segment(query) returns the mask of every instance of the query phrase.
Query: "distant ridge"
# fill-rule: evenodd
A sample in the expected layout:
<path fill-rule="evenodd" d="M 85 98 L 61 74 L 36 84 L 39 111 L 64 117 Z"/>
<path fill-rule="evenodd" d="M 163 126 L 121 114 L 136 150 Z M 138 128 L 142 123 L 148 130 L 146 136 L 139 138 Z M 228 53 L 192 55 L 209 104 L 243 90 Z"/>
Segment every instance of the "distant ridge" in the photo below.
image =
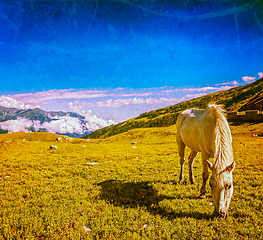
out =
<path fill-rule="evenodd" d="M 0 107 L 0 120 L 14 120 L 18 118 L 26 118 L 32 120 L 39 120 L 40 122 L 41 123 L 48 122 L 52 121 L 55 117 L 59 117 L 68 116 L 75 117 L 79 119 L 84 119 L 85 117 L 76 113 L 71 112 L 67 112 L 57 111 L 59 112 L 53 111 L 45 111 L 38 108 L 30 109 L 23 109 Z"/>
<path fill-rule="evenodd" d="M 258 94 L 263 91 L 263 78 L 249 84 L 214 93 L 208 94 L 204 96 L 186 101 L 180 103 L 156 110 L 144 113 L 137 117 L 120 123 L 116 125 L 113 125 L 97 130 L 83 138 L 101 138 L 101 139 L 116 135 L 130 130 L 136 128 L 163 127 L 172 125 L 176 123 L 177 116 L 184 110 L 190 108 L 204 108 L 211 102 L 225 105 L 226 111 L 236 111 L 240 109 L 245 105 L 253 98 Z"/>
<path fill-rule="evenodd" d="M 85 117 L 79 114 L 73 112 L 51 111 L 45 111 L 41 109 L 37 108 L 31 109 L 26 109 L 8 108 L 0 106 L 0 122 L 3 122 L 11 120 L 15 120 L 20 118 L 25 119 L 32 121 L 37 121 L 41 124 L 48 122 L 59 120 L 62 117 L 69 117 L 76 118 L 80 121 L 81 127 L 83 132 L 79 133 L 80 132 L 62 132 L 58 131 L 55 133 L 73 137 L 82 137 L 92 132 L 85 126 Z M 26 129 L 30 132 L 36 132 L 34 131 L 41 132 L 48 132 L 48 130 L 44 128 L 41 128 L 37 130 L 36 131 L 33 125 L 30 127 Z M 7 131 L 9 130 L 2 129 L 0 127 L 0 134 L 9 132 Z"/>

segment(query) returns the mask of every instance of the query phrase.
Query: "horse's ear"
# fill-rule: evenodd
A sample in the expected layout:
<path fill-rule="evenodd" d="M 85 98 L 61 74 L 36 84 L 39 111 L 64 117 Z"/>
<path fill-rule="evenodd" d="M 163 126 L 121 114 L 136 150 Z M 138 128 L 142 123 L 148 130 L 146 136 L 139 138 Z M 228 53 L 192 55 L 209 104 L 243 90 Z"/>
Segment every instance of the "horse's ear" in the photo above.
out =
<path fill-rule="evenodd" d="M 210 170 L 212 171 L 213 167 L 212 163 L 210 163 L 207 159 L 207 163 Z"/>
<path fill-rule="evenodd" d="M 225 170 L 229 172 L 230 173 L 234 170 L 235 166 L 235 162 L 233 162 L 233 163 L 228 166 L 227 166 Z"/>

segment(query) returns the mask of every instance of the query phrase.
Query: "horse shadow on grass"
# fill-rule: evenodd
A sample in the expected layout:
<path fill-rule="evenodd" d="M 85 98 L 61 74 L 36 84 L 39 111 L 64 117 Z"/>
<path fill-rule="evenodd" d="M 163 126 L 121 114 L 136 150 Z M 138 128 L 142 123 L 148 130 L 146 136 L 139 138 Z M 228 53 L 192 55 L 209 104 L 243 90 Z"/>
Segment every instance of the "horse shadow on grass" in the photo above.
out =
<path fill-rule="evenodd" d="M 159 206 L 159 202 L 163 201 L 164 199 L 173 200 L 179 198 L 164 195 L 160 195 L 157 190 L 153 187 L 149 181 L 133 182 L 126 182 L 115 180 L 107 180 L 97 184 L 101 187 L 101 192 L 100 197 L 115 206 L 121 206 L 127 208 L 137 208 L 138 206 L 146 208 L 151 214 L 157 215 L 157 214 L 167 218 L 171 220 L 177 218 L 189 217 L 199 219 L 210 219 L 213 217 L 207 213 L 201 213 L 197 211 L 189 212 L 184 212 L 182 211 L 178 212 L 174 212 L 171 210 L 167 210 Z M 195 199 L 198 197 L 190 197 L 190 199 Z"/>

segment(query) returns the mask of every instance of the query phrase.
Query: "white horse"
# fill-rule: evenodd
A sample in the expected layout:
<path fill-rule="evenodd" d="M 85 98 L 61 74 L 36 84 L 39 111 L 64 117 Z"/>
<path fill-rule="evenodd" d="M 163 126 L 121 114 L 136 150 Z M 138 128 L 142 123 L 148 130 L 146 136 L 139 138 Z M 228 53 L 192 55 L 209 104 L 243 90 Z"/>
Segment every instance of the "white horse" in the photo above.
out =
<path fill-rule="evenodd" d="M 211 189 L 212 199 L 215 206 L 214 214 L 226 218 L 228 214 L 228 210 L 233 192 L 233 186 L 232 173 L 235 167 L 235 162 L 233 162 L 232 137 L 228 123 L 224 115 L 224 111 L 222 107 L 211 103 L 206 109 L 189 109 L 184 111 L 178 116 L 177 123 L 177 142 L 180 159 L 181 168 L 180 177 L 180 181 L 183 181 L 183 172 L 185 160 L 184 155 L 185 145 L 192 150 L 188 158 L 189 162 L 189 178 L 191 183 L 194 184 L 193 165 L 194 159 L 200 151 L 202 155 L 202 159 L 203 173 L 202 172 L 203 183 L 200 192 L 200 198 L 205 198 L 206 186 L 206 182 L 209 176 L 208 168 L 213 172 L 209 182 Z M 214 157 L 214 163 L 212 164 L 208 161 L 210 157 Z"/>

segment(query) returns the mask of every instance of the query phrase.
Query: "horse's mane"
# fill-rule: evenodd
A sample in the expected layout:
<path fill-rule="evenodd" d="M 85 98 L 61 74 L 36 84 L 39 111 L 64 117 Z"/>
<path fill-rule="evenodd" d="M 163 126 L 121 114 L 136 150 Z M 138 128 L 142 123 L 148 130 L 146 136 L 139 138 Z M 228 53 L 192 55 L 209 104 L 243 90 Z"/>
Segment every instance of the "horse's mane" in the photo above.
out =
<path fill-rule="evenodd" d="M 228 123 L 225 116 L 225 111 L 223 105 L 209 104 L 207 108 L 209 111 L 213 111 L 214 112 L 216 117 L 215 136 L 215 143 L 214 160 L 213 169 L 214 167 L 216 173 L 218 173 L 225 169 L 225 168 L 233 162 L 233 161 L 232 138 Z"/>

